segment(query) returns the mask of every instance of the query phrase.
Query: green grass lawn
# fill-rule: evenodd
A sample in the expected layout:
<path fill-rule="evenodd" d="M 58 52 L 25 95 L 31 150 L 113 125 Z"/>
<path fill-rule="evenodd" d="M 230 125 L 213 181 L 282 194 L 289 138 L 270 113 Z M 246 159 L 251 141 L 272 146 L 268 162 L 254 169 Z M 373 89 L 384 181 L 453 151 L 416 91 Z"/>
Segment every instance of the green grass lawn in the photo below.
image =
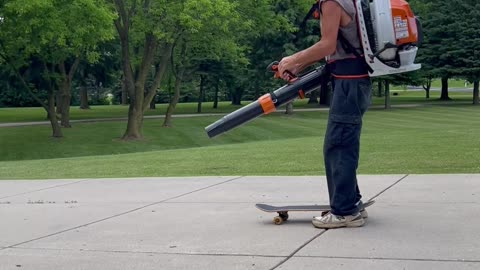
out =
<path fill-rule="evenodd" d="M 426 99 L 425 91 L 391 90 L 391 101 L 392 105 L 413 104 L 434 104 L 457 103 L 468 104 L 473 102 L 473 92 L 463 92 L 453 91 L 449 93 L 449 97 L 453 100 L 449 101 L 443 101 L 439 99 L 441 94 L 440 91 L 430 91 L 430 98 Z M 373 97 L 373 105 L 381 105 L 385 103 L 385 97 Z"/>
<path fill-rule="evenodd" d="M 161 128 L 161 120 L 146 120 L 144 129 L 146 140 L 139 142 L 125 142 L 118 140 L 126 128 L 125 122 L 89 123 L 77 124 L 71 129 L 64 129 L 65 138 L 59 140 L 50 138 L 51 131 L 49 126 L 0 128 L 0 179 L 96 178 L 121 177 L 225 175 L 324 175 L 322 148 L 327 116 L 327 111 L 299 112 L 292 116 L 276 114 L 260 118 L 215 139 L 208 139 L 203 128 L 220 117 L 179 118 L 174 120 L 174 128 Z M 434 105 L 411 108 L 398 108 L 391 110 L 372 109 L 366 114 L 362 139 L 362 149 L 359 173 L 364 174 L 453 173 L 480 173 L 480 142 L 478 138 L 480 131 L 480 107 L 454 103 L 449 105 Z"/>
<path fill-rule="evenodd" d="M 461 79 L 451 79 L 448 81 L 449 87 L 450 88 L 465 88 L 465 81 Z M 432 79 L 432 83 L 431 87 L 434 88 L 441 88 L 441 79 L 434 79 L 433 81 Z M 406 86 L 393 86 L 394 89 L 397 89 L 406 90 Z M 473 87 L 472 83 L 468 83 L 467 86 L 467 88 L 473 88 Z"/>
<path fill-rule="evenodd" d="M 464 88 L 465 86 L 465 81 L 461 79 L 451 79 L 448 81 L 449 87 L 456 88 Z M 432 87 L 439 88 L 441 88 L 441 79 L 436 79 L 432 81 Z M 471 88 L 473 87 L 471 83 L 468 83 L 467 87 Z"/>

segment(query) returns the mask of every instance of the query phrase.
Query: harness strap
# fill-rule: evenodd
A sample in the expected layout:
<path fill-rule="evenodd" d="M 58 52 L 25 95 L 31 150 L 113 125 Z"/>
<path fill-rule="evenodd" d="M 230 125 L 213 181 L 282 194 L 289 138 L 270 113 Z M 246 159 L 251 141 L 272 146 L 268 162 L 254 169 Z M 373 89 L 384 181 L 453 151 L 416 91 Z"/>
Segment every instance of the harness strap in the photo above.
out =
<path fill-rule="evenodd" d="M 368 72 L 373 73 L 373 69 L 369 66 L 365 60 L 363 55 L 361 55 L 355 47 L 344 37 L 340 31 L 339 31 L 338 35 L 338 39 L 341 43 L 342 47 L 344 48 L 345 52 L 354 54 L 356 58 L 362 59 L 362 61 L 364 64 Z"/>
<path fill-rule="evenodd" d="M 368 78 L 369 75 L 366 63 L 364 58 L 353 57 L 349 58 L 338 60 L 328 62 L 329 69 L 331 73 L 334 78 L 343 79 L 351 79 Z"/>

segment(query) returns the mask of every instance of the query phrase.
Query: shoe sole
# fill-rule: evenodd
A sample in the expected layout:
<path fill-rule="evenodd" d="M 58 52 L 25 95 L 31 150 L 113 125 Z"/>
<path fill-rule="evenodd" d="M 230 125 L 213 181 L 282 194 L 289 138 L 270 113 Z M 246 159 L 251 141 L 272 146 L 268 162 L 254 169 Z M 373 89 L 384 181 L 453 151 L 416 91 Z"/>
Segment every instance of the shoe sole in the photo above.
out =
<path fill-rule="evenodd" d="M 314 227 L 321 229 L 330 229 L 343 228 L 347 227 L 348 228 L 357 227 L 361 227 L 365 224 L 365 220 L 363 218 L 359 218 L 361 219 L 351 221 L 346 223 L 336 224 L 317 224 L 313 221 L 312 223 Z"/>
<path fill-rule="evenodd" d="M 346 227 L 360 227 L 364 225 L 366 223 L 364 218 L 359 219 L 354 221 L 349 222 Z"/>

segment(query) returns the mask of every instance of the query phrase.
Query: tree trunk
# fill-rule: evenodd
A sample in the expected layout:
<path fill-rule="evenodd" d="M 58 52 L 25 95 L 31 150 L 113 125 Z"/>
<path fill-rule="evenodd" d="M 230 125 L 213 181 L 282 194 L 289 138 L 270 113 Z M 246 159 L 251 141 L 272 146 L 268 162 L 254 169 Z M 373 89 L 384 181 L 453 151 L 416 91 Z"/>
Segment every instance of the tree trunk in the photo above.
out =
<path fill-rule="evenodd" d="M 260 89 L 261 89 L 260 85 L 259 80 L 255 80 L 255 85 L 254 96 L 254 100 L 256 100 L 261 97 Z M 257 78 L 261 78 L 261 77 L 260 73 L 257 77 Z"/>
<path fill-rule="evenodd" d="M 121 61 L 123 73 L 122 88 L 122 103 L 125 101 L 126 106 L 128 97 L 133 98 L 135 89 L 134 84 L 135 84 L 134 80 L 133 71 L 131 64 L 130 57 L 129 32 L 130 26 L 130 19 L 127 12 L 123 2 L 121 1 L 115 1 L 115 6 L 119 11 L 119 15 L 115 21 L 114 20 L 115 27 L 119 35 L 121 46 Z M 123 94 L 124 90 L 126 94 Z"/>
<path fill-rule="evenodd" d="M 134 88 L 129 90 L 130 103 L 129 110 L 127 128 L 122 138 L 124 140 L 139 140 L 143 139 L 143 116 L 146 109 L 147 111 L 150 100 L 145 105 L 145 85 L 154 56 L 157 43 L 154 35 L 151 33 L 146 35 L 145 40 L 145 44 L 143 56 L 138 71 L 135 82 L 133 79 L 133 73 L 129 59 L 129 51 L 123 51 L 129 48 L 128 44 L 122 44 L 122 50 L 124 70 L 128 79 L 134 82 Z M 127 84 L 127 86 L 131 88 L 132 86 Z"/>
<path fill-rule="evenodd" d="M 391 109 L 391 105 L 390 92 L 390 82 L 387 80 L 385 80 L 385 109 Z"/>
<path fill-rule="evenodd" d="M 289 102 L 288 104 L 287 102 L 285 114 L 290 115 L 294 114 L 293 113 L 293 102 Z"/>
<path fill-rule="evenodd" d="M 184 41 L 182 44 L 180 56 L 180 63 L 178 68 L 178 72 L 175 72 L 176 68 L 174 64 L 173 53 L 173 47 L 171 48 L 172 52 L 170 55 L 172 66 L 173 74 L 175 77 L 174 95 L 171 97 L 169 106 L 164 120 L 163 127 L 172 127 L 172 116 L 177 104 L 178 104 L 180 96 L 180 87 L 184 76 L 185 68 L 183 64 L 185 61 L 187 53 L 187 43 Z M 171 84 L 171 80 L 172 76 L 170 76 L 169 81 L 169 87 Z"/>
<path fill-rule="evenodd" d="M 142 131 L 143 123 L 143 119 L 144 91 L 144 87 L 146 79 L 146 76 L 139 75 L 137 80 L 135 84 L 135 89 L 133 97 L 130 97 L 130 101 L 128 117 L 127 129 L 122 139 L 125 140 L 139 140 L 143 139 L 143 129 Z"/>
<path fill-rule="evenodd" d="M 239 99 L 237 94 L 235 92 L 233 93 L 232 94 L 232 103 L 230 104 L 235 105 L 241 105 L 240 99 Z"/>
<path fill-rule="evenodd" d="M 56 113 L 59 115 L 63 114 L 62 113 L 62 108 L 63 102 L 62 93 L 61 91 L 57 91 L 55 95 L 55 101 L 54 99 L 56 106 Z"/>
<path fill-rule="evenodd" d="M 441 80 L 442 84 L 441 95 L 440 100 L 452 100 L 449 98 L 448 87 L 448 82 L 449 78 L 447 77 L 442 77 Z"/>
<path fill-rule="evenodd" d="M 86 110 L 90 109 L 88 101 L 88 93 L 87 86 L 82 81 L 82 84 L 80 88 L 80 109 L 85 110 Z"/>
<path fill-rule="evenodd" d="M 156 101 L 155 97 L 151 100 L 150 104 L 149 108 L 151 109 L 149 110 L 155 110 L 156 108 Z"/>
<path fill-rule="evenodd" d="M 60 124 L 59 126 L 56 110 L 56 105 L 55 105 L 58 94 L 57 96 L 58 91 L 55 91 L 55 83 L 51 74 L 54 73 L 55 65 L 51 65 L 51 71 L 49 70 L 48 65 L 44 62 L 44 69 L 46 81 L 48 86 L 47 90 L 48 94 L 48 99 L 47 103 L 44 102 L 37 97 L 33 92 L 21 75 L 17 73 L 22 82 L 25 87 L 31 94 L 42 106 L 46 110 L 47 114 L 47 118 L 48 118 L 51 124 L 52 128 L 52 137 L 57 138 L 62 138 L 63 136 L 62 130 Z"/>
<path fill-rule="evenodd" d="M 241 105 L 241 101 L 243 93 L 243 91 L 240 87 L 236 87 L 234 84 L 234 90 L 231 92 L 232 96 L 232 105 Z"/>
<path fill-rule="evenodd" d="M 164 45 L 162 49 L 163 53 L 160 59 L 160 61 L 156 66 L 155 74 L 152 86 L 148 91 L 145 97 L 144 113 L 147 109 L 146 105 L 150 104 L 151 106 L 152 102 L 157 100 L 155 98 L 161 85 L 161 83 L 165 74 L 171 58 L 173 48 L 174 44 L 173 43 L 169 43 Z M 152 108 L 152 106 L 149 107 Z"/>
<path fill-rule="evenodd" d="M 183 71 L 184 70 L 180 71 L 177 77 L 175 82 L 174 95 L 168 107 L 164 122 L 162 126 L 165 127 L 171 127 L 172 125 L 172 116 L 180 97 L 180 88 L 183 76 Z"/>
<path fill-rule="evenodd" d="M 121 101 L 121 105 L 127 105 L 128 103 L 128 98 L 127 83 L 125 77 L 125 75 L 123 79 L 122 77 L 122 84 Z"/>
<path fill-rule="evenodd" d="M 318 89 L 315 90 L 310 93 L 310 97 L 308 103 L 309 104 L 318 104 Z"/>
<path fill-rule="evenodd" d="M 218 108 L 219 92 L 219 86 L 220 80 L 218 79 L 217 78 L 215 86 L 215 90 L 214 103 L 213 108 L 216 109 Z"/>
<path fill-rule="evenodd" d="M 124 140 L 138 140 L 143 139 L 143 134 L 142 130 L 143 122 L 143 112 L 138 110 L 138 104 L 136 105 L 135 103 L 131 102 L 129 106 L 127 129 L 124 134 L 122 138 Z"/>
<path fill-rule="evenodd" d="M 142 130 L 143 122 L 143 114 L 151 100 L 149 100 L 147 104 L 144 104 L 145 96 L 144 97 L 145 82 L 153 61 L 157 44 L 157 40 L 153 33 L 147 33 L 145 37 L 144 46 L 144 50 L 135 79 L 130 56 L 129 32 L 130 28 L 130 18 L 123 1 L 115 1 L 115 5 L 119 12 L 119 16 L 114 22 L 116 28 L 120 38 L 122 57 L 122 66 L 126 90 L 127 90 L 130 104 L 129 108 L 127 128 L 122 138 L 124 140 L 135 140 L 143 138 Z"/>
<path fill-rule="evenodd" d="M 63 134 L 60 126 L 58 122 L 56 113 L 55 108 L 55 100 L 56 96 L 54 91 L 50 89 L 49 94 L 49 98 L 47 106 L 48 106 L 47 113 L 48 113 L 48 117 L 52 127 L 52 137 L 57 138 L 62 138 Z"/>
<path fill-rule="evenodd" d="M 61 122 L 62 127 L 69 128 L 71 128 L 70 119 L 70 110 L 71 94 L 70 92 L 71 86 L 70 82 L 66 81 L 64 81 L 61 85 L 60 91 L 62 92 L 61 107 L 62 107 Z"/>
<path fill-rule="evenodd" d="M 154 53 L 157 43 L 152 33 L 146 37 L 144 54 L 140 69 L 139 68 L 137 79 L 134 84 L 134 91 L 129 90 L 130 98 L 130 102 L 128 118 L 127 129 L 122 139 L 125 140 L 138 140 L 143 139 L 143 122 L 144 112 L 148 109 L 151 102 L 156 94 L 156 90 L 160 85 L 162 79 L 165 72 L 168 60 L 170 58 L 169 53 L 171 53 L 171 45 L 167 46 L 167 50 L 163 56 L 160 64 L 157 68 L 153 84 L 145 97 L 145 84 L 149 68 L 151 65 Z M 125 65 L 130 62 L 124 61 Z M 132 70 L 128 68 L 129 64 L 128 65 L 126 70 Z"/>
<path fill-rule="evenodd" d="M 204 99 L 204 91 L 205 77 L 207 76 L 203 75 L 200 75 L 200 91 L 198 101 L 197 109 L 197 113 L 201 113 L 202 111 L 202 103 Z"/>
<path fill-rule="evenodd" d="M 69 128 L 71 127 L 70 122 L 70 111 L 71 95 L 71 91 L 72 83 L 74 75 L 77 70 L 78 66 L 80 63 L 80 58 L 76 58 L 69 71 L 66 70 L 65 62 L 62 62 L 58 65 L 62 78 L 60 90 L 61 94 L 61 125 L 64 127 Z"/>
<path fill-rule="evenodd" d="M 423 86 L 422 86 L 423 88 L 426 92 L 426 99 L 429 99 L 430 97 L 430 92 L 432 81 L 432 77 L 428 77 L 427 80 Z"/>
<path fill-rule="evenodd" d="M 86 80 L 88 75 L 85 68 L 84 67 L 81 71 L 80 91 L 80 109 L 85 110 L 86 110 L 90 109 L 88 101 L 88 92 Z"/>
<path fill-rule="evenodd" d="M 378 83 L 378 88 L 377 97 L 382 97 L 383 95 L 383 90 L 384 92 L 383 85 L 383 84 L 381 80 L 379 80 Z"/>
<path fill-rule="evenodd" d="M 480 104 L 479 89 L 479 80 L 475 80 L 474 82 L 473 93 L 473 103 L 474 105 L 478 105 Z"/>

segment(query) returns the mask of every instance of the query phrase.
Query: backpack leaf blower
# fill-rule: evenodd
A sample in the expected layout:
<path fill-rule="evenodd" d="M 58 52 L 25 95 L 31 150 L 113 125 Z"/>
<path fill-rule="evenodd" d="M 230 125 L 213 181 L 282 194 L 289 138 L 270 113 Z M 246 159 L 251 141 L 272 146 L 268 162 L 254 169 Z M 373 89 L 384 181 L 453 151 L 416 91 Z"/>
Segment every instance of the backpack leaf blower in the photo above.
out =
<path fill-rule="evenodd" d="M 353 0 L 357 11 L 358 29 L 362 45 L 364 58 L 369 68 L 369 75 L 373 77 L 409 72 L 420 69 L 422 65 L 414 63 L 423 35 L 420 21 L 414 15 L 408 3 L 404 0 Z M 303 98 L 309 93 L 316 89 L 326 80 L 330 80 L 330 75 L 327 67 L 322 66 L 299 77 L 289 74 L 290 79 L 288 84 L 271 93 L 264 95 L 254 102 L 227 115 L 206 128 L 207 135 L 211 138 L 215 137 L 262 115 L 272 113 L 279 107 L 298 98 Z M 313 16 L 318 19 L 320 15 L 318 1 L 306 17 Z M 269 66 L 269 70 L 276 72 L 275 77 L 280 79 L 278 72 L 278 62 L 274 62 Z"/>

